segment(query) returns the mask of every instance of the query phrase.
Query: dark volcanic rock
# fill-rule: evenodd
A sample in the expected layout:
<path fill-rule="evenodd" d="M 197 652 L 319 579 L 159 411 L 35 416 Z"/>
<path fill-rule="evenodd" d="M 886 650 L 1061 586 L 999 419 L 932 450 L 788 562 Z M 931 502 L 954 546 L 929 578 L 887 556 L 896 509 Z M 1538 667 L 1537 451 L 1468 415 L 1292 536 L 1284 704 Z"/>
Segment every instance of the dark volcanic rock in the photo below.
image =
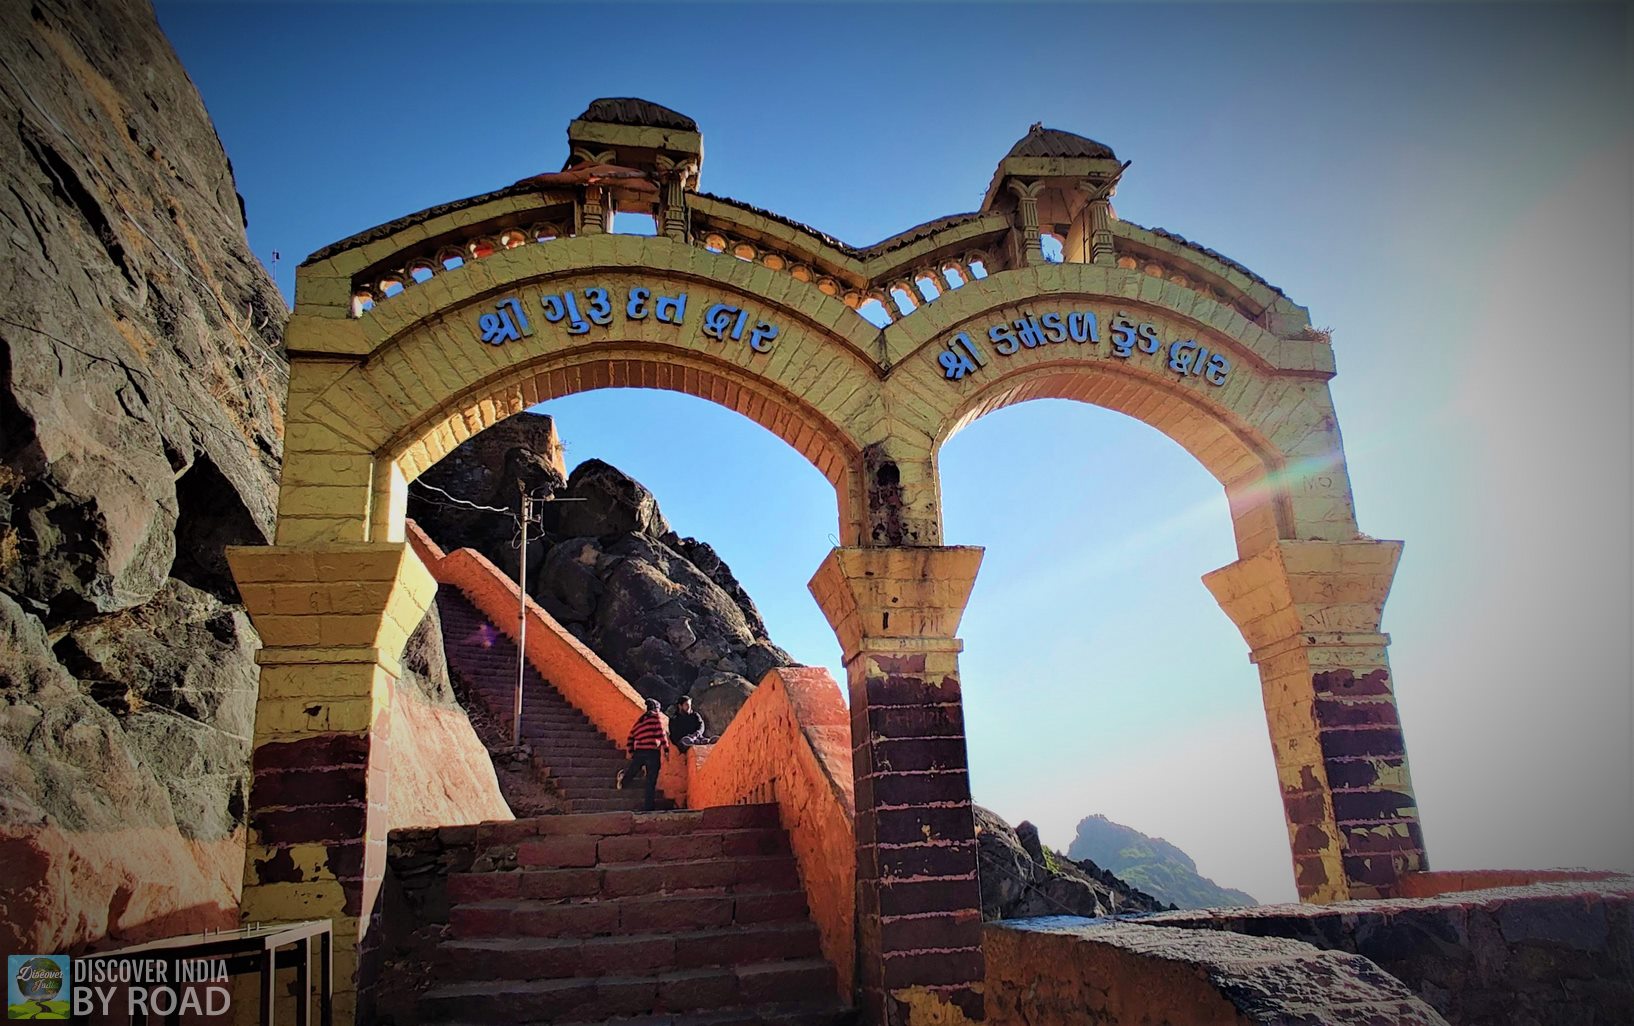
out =
<path fill-rule="evenodd" d="M 573 500 L 563 504 L 558 513 L 557 532 L 563 535 L 594 535 L 599 536 L 639 533 L 659 538 L 671 532 L 652 493 L 638 482 L 602 461 L 593 459 L 580 464 L 569 477 L 563 498 Z"/>
<path fill-rule="evenodd" d="M 1042 846 L 1035 826 L 1025 821 L 1014 829 L 989 810 L 975 806 L 983 917 L 988 920 L 1060 915 L 1101 916 L 1123 913 L 1159 911 L 1169 907 L 1089 862 L 1075 863 Z"/>
<path fill-rule="evenodd" d="M 404 672 L 403 683 L 411 686 L 430 703 L 441 706 L 453 706 L 457 702 L 445 655 L 438 606 L 433 603 L 406 642 L 402 658 Z"/>
<path fill-rule="evenodd" d="M 54 646 L 56 657 L 102 705 L 117 716 L 137 756 L 168 788 L 177 825 L 184 837 L 214 840 L 229 835 L 242 824 L 248 785 L 249 757 L 256 699 L 255 634 L 246 614 L 183 582 L 171 579 L 154 599 L 140 607 L 79 624 Z"/>
<path fill-rule="evenodd" d="M 232 812 L 220 797 L 224 777 L 242 778 L 248 764 L 233 741 L 160 706 L 145 707 L 122 719 L 99 705 L 55 659 L 41 621 L 0 592 L 0 771 L 7 785 L 0 789 L 0 866 L 4 866 L 4 887 L 0 889 L 0 945 L 9 950 L 65 950 L 112 932 L 140 931 L 146 923 L 163 922 L 180 931 L 233 923 L 243 859 L 242 830 L 220 834 L 243 814 L 242 799 Z M 191 771 L 191 776 L 171 781 L 158 775 Z"/>
<path fill-rule="evenodd" d="M 178 523 L 186 541 L 264 542 L 271 534 L 280 443 L 285 366 L 277 351 L 286 314 L 282 298 L 245 243 L 241 208 L 224 153 L 193 87 L 163 37 L 146 2 L 107 2 L 90 7 L 43 2 L 5 5 L 0 17 L 0 52 L 11 74 L 0 76 L 0 106 L 6 111 L 0 149 L 10 188 L 0 195 L 9 257 L 0 263 L 0 543 L 0 587 L 53 628 L 77 618 L 141 605 L 163 588 L 178 559 Z M 220 563 L 183 550 L 181 578 L 221 583 Z"/>
<path fill-rule="evenodd" d="M 423 474 L 410 489 L 408 513 L 432 539 L 461 539 L 447 548 L 470 547 L 487 555 L 499 568 L 515 577 L 517 569 L 515 539 L 523 490 L 544 498 L 558 492 L 567 481 L 562 466 L 562 449 L 550 417 L 524 413 L 498 423 L 463 443 L 456 451 Z M 530 545 L 530 573 L 536 570 L 546 548 L 538 541 Z M 456 503 L 450 495 L 479 506 L 509 511 L 510 517 Z"/>
<path fill-rule="evenodd" d="M 242 612 L 222 551 L 226 545 L 263 543 L 272 537 L 286 373 L 279 349 L 286 313 L 282 297 L 245 242 L 243 212 L 226 158 L 200 100 L 144 1 L 112 0 L 91 5 L 39 0 L 0 7 L 0 154 L 9 187 L 0 193 L 6 256 L 0 263 L 0 604 L 7 627 L 0 648 L 0 863 L 8 867 L 0 904 L 0 938 L 10 950 L 63 950 L 112 932 L 132 936 L 157 925 L 180 931 L 231 921 L 242 871 L 244 794 L 255 694 L 254 634 Z"/>
<path fill-rule="evenodd" d="M 690 693 L 713 733 L 723 729 L 767 670 L 792 663 L 789 655 L 767 638 L 763 619 L 731 570 L 710 545 L 672 532 L 651 492 L 629 476 L 599 459 L 582 462 L 564 483 L 541 471 L 561 449 L 550 417 L 523 414 L 493 428 L 506 431 L 503 444 L 482 446 L 482 434 L 457 449 L 422 477 L 460 499 L 500 509 L 516 510 L 520 487 L 563 501 L 544 503 L 530 545 L 527 588 L 534 599 L 643 694 L 667 705 Z M 445 551 L 470 546 L 513 577 L 517 569 L 516 522 L 512 516 L 463 508 L 456 501 L 412 488 L 409 513 Z"/>

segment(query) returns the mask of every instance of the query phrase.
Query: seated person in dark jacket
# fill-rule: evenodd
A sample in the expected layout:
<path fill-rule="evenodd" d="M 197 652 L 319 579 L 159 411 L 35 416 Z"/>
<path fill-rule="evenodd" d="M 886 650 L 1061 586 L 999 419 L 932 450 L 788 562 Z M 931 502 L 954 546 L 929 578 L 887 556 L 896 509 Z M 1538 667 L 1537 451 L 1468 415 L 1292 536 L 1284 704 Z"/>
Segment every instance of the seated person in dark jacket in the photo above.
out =
<path fill-rule="evenodd" d="M 684 695 L 677 704 L 675 714 L 669 718 L 670 739 L 681 752 L 693 746 L 714 743 L 718 738 L 708 736 L 703 718 L 693 710 L 690 697 Z"/>

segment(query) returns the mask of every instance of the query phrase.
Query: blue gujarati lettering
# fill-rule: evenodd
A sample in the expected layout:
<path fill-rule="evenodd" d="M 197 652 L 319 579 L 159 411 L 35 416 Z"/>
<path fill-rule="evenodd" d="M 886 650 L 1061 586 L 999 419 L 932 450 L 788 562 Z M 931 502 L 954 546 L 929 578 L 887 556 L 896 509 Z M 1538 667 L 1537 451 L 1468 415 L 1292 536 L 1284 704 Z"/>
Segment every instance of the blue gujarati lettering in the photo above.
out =
<path fill-rule="evenodd" d="M 964 332 L 960 332 L 947 342 L 945 351 L 938 355 L 938 362 L 943 369 L 944 377 L 950 380 L 959 380 L 985 365 L 985 359 L 976 343 Z"/>
<path fill-rule="evenodd" d="M 705 313 L 703 328 L 704 334 L 720 341 L 728 337 L 735 341 L 741 340 L 742 333 L 747 323 L 747 312 L 737 307 L 722 303 L 715 303 Z"/>
<path fill-rule="evenodd" d="M 588 333 L 590 325 L 580 313 L 574 294 L 570 291 L 559 294 L 547 294 L 541 297 L 545 317 L 547 321 L 554 324 L 566 321 L 568 333 L 575 335 Z"/>
<path fill-rule="evenodd" d="M 532 335 L 531 328 L 519 302 L 514 298 L 508 298 L 497 303 L 495 312 L 479 315 L 478 324 L 481 342 L 497 346 L 509 341 L 515 341 L 526 335 Z"/>

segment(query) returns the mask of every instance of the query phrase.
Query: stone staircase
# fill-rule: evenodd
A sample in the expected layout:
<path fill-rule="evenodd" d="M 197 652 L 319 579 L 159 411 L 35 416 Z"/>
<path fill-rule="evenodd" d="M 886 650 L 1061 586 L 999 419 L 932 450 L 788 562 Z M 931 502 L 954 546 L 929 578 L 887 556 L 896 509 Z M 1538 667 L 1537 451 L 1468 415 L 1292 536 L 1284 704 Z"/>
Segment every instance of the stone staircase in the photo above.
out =
<path fill-rule="evenodd" d="M 448 926 L 429 960 L 430 987 L 417 998 L 418 1020 L 425 1023 L 601 1023 L 634 1026 L 835 1026 L 852 1021 L 853 1013 L 838 1002 L 834 970 L 824 959 L 776 805 L 746 805 L 651 814 L 614 813 L 550 816 L 504 825 L 516 840 L 513 860 L 489 857 L 447 877 Z"/>
<path fill-rule="evenodd" d="M 576 813 L 642 809 L 643 800 L 640 784 L 622 792 L 614 787 L 617 772 L 627 764 L 620 746 L 600 732 L 530 665 L 524 674 L 522 741 L 531 748 L 533 770 L 564 797 L 569 812 Z M 481 702 L 491 717 L 508 729 L 512 719 L 518 653 L 514 643 L 453 588 L 439 588 L 437 601 L 449 669 L 463 680 L 470 696 Z M 674 803 L 659 795 L 658 809 L 672 809 Z"/>
<path fill-rule="evenodd" d="M 467 1026 L 502 1023 L 636 1026 L 849 1026 L 856 1012 L 839 999 L 834 968 L 825 958 L 777 805 L 740 805 L 677 811 L 664 799 L 659 811 L 641 813 L 641 792 L 612 788 L 623 754 L 530 665 L 524 678 L 523 739 L 531 748 L 533 768 L 565 797 L 569 813 L 477 825 L 393 831 L 390 858 L 403 891 L 387 925 L 401 944 L 389 957 L 382 983 L 393 1011 L 382 1021 Z M 454 588 L 442 587 L 437 598 L 449 668 L 497 722 L 511 723 L 517 647 Z"/>

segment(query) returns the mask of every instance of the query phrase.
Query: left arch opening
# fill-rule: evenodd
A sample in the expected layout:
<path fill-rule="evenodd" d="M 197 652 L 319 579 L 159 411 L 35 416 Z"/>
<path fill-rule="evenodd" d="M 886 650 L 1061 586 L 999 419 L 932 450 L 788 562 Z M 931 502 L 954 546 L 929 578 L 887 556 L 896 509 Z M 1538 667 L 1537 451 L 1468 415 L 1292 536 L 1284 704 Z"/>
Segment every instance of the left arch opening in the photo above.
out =
<path fill-rule="evenodd" d="M 401 498 L 412 481 L 467 438 L 520 411 L 555 399 L 606 389 L 641 389 L 685 393 L 747 417 L 784 441 L 809 462 L 834 487 L 839 520 L 837 535 L 848 545 L 860 536 L 860 485 L 855 476 L 860 456 L 841 430 L 797 398 L 767 380 L 705 357 L 631 346 L 601 345 L 593 351 L 571 350 L 558 357 L 523 366 L 474 385 L 400 432 L 383 450 L 375 487 L 383 499 L 375 504 L 373 536 L 385 538 L 401 530 Z"/>

